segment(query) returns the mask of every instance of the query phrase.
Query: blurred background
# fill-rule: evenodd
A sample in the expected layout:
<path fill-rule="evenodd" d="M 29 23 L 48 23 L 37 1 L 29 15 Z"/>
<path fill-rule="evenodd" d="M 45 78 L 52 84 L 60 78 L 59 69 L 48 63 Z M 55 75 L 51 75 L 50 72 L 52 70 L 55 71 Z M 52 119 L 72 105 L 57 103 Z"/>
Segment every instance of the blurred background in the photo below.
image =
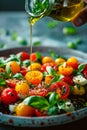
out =
<path fill-rule="evenodd" d="M 0 0 L 0 11 L 23 11 L 24 9 L 24 4 L 25 0 Z"/>
<path fill-rule="evenodd" d="M 74 26 L 71 22 L 63 22 L 57 21 L 53 19 L 50 17 L 45 17 L 41 19 L 33 26 L 33 45 L 36 46 L 63 46 L 67 47 L 71 49 L 76 49 L 85 52 L 87 52 L 87 31 L 87 24 L 84 25 L 78 28 Z M 29 36 L 30 30 L 26 12 L 25 11 L 25 0 L 0 0 L 0 49 L 6 49 L 10 47 L 10 48 L 22 46 L 29 46 Z M 70 30 L 75 30 L 70 32 Z"/>

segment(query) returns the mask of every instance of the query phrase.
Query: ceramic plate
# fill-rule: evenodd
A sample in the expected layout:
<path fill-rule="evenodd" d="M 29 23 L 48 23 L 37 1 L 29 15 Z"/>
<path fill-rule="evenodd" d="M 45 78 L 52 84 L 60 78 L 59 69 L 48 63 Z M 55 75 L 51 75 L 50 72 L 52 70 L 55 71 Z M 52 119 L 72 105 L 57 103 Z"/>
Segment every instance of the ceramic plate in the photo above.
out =
<path fill-rule="evenodd" d="M 60 125 L 75 121 L 85 117 L 87 114 L 87 108 L 83 108 L 83 109 L 78 110 L 68 114 L 64 114 L 53 116 L 47 117 L 49 116 L 45 117 L 21 117 L 9 115 L 4 114 L 0 113 L 0 123 L 3 124 L 14 126 L 27 127 L 42 127 L 47 126 L 45 127 L 49 126 Z M 39 51 L 40 52 L 43 54 L 48 54 L 49 52 L 49 50 L 53 50 L 56 53 L 61 55 L 62 56 L 70 57 L 71 56 L 75 56 L 80 60 L 86 62 L 87 62 L 87 54 L 86 54 L 82 52 L 69 49 L 61 47 L 48 47 L 42 46 L 44 47 L 33 47 L 33 52 Z M 21 47 L 23 48 L 18 48 L 3 50 L 0 51 L 0 56 L 8 56 L 10 54 L 15 54 L 21 51 L 23 51 L 30 52 L 30 48 L 28 47 Z"/>

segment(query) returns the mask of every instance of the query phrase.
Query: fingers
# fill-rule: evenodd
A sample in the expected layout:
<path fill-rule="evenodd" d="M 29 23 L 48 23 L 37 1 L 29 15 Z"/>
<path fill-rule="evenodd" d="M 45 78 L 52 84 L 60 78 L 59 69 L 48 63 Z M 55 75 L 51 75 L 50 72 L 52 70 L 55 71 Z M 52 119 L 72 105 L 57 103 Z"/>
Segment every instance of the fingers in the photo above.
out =
<path fill-rule="evenodd" d="M 72 20 L 72 23 L 76 26 L 80 26 L 86 23 L 87 21 L 87 6 Z"/>

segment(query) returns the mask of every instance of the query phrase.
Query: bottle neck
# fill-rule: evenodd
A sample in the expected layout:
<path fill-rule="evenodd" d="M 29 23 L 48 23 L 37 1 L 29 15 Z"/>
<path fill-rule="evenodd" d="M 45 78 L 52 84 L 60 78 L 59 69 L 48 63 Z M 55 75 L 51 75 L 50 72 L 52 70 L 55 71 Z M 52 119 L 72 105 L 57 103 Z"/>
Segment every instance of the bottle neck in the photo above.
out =
<path fill-rule="evenodd" d="M 25 9 L 29 16 L 34 17 L 40 17 L 42 14 L 44 16 L 49 14 L 51 11 L 54 4 L 55 0 L 25 0 Z"/>

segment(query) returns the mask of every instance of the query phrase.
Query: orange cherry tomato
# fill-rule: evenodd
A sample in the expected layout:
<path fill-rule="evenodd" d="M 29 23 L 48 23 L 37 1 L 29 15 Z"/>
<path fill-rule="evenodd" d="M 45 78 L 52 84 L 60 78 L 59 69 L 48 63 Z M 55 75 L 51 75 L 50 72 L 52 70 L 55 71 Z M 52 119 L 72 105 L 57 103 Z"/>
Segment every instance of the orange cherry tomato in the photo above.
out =
<path fill-rule="evenodd" d="M 32 117 L 35 113 L 35 109 L 32 107 L 27 105 L 23 102 L 20 103 L 16 106 L 15 111 L 17 116 L 27 116 Z"/>
<path fill-rule="evenodd" d="M 73 67 L 71 66 L 62 66 L 62 65 L 58 67 L 59 72 L 57 73 L 68 76 L 72 74 L 73 70 Z"/>
<path fill-rule="evenodd" d="M 9 68 L 11 72 L 13 74 L 20 72 L 20 65 L 15 61 L 11 61 L 7 63 L 6 66 L 6 70 L 7 72 Z"/>
<path fill-rule="evenodd" d="M 28 72 L 27 72 L 25 76 L 25 79 L 29 82 L 35 85 L 37 85 L 42 81 L 43 77 L 43 73 L 37 70 L 33 70 Z"/>
<path fill-rule="evenodd" d="M 76 57 L 72 57 L 68 58 L 68 59 L 66 63 L 68 66 L 71 66 L 75 69 L 79 68 L 78 67 L 79 62 L 78 61 Z"/>

